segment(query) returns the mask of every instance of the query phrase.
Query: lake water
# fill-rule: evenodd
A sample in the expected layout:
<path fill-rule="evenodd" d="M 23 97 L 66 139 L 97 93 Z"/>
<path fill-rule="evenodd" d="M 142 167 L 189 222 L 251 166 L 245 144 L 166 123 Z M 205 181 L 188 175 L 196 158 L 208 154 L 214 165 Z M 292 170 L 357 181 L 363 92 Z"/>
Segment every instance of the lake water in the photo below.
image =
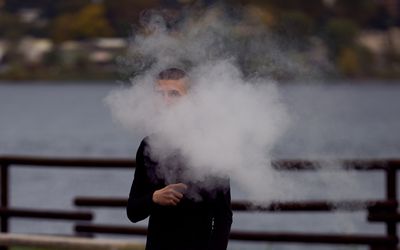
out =
<path fill-rule="evenodd" d="M 22 83 L 14 84 L 3 82 L 0 86 L 0 154 L 16 154 L 50 156 L 119 157 L 134 157 L 141 136 L 128 133 L 112 121 L 108 109 L 103 103 L 103 98 L 119 84 L 111 83 Z M 350 84 L 339 83 L 333 84 L 296 84 L 280 86 L 282 101 L 286 103 L 292 118 L 292 124 L 290 128 L 274 149 L 273 153 L 276 158 L 371 158 L 400 157 L 400 84 L 371 82 L 367 84 L 356 83 Z M 86 170 L 80 169 L 74 170 L 18 167 L 11 170 L 11 205 L 20 207 L 73 209 L 72 201 L 75 196 L 90 195 L 113 197 L 127 197 L 133 176 L 133 170 Z M 268 213 L 260 214 L 235 213 L 233 229 L 251 230 L 309 232 L 384 233 L 384 225 L 366 223 L 366 213 L 340 213 Z M 305 187 L 300 199 L 380 199 L 384 197 L 383 173 L 355 173 L 324 174 L 296 173 L 296 181 Z M 42 222 L 38 220 L 11 219 L 11 232 L 48 233 L 72 233 L 73 224 L 62 222 Z M 231 242 L 230 249 L 339 249 L 339 247 L 256 243 L 256 244 Z M 130 225 L 123 209 L 96 209 L 95 222 L 115 224 Z M 244 199 L 245 195 L 233 183 L 232 192 L 233 199 Z M 351 247 L 345 249 L 367 249 L 362 247 Z M 133 237 L 114 236 L 125 239 Z"/>

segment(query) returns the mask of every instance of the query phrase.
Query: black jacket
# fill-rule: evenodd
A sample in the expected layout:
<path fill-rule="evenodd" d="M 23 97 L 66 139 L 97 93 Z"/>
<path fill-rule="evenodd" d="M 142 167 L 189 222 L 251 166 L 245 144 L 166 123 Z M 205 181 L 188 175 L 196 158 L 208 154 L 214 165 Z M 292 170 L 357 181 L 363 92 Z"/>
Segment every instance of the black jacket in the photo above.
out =
<path fill-rule="evenodd" d="M 160 164 L 150 158 L 149 151 L 149 145 L 145 138 L 141 143 L 137 152 L 136 159 L 136 168 L 127 206 L 127 215 L 130 221 L 137 222 L 150 216 L 149 220 L 146 246 L 146 250 L 225 250 L 227 247 L 229 234 L 232 222 L 232 217 L 231 202 L 229 180 L 220 178 L 211 177 L 219 184 L 211 190 L 207 190 L 206 186 L 200 187 L 189 179 L 180 179 L 182 171 L 182 166 L 175 169 L 176 182 L 182 182 L 188 185 L 191 194 L 195 193 L 198 197 L 188 197 L 184 196 L 177 206 L 160 206 L 152 201 L 153 192 L 166 186 L 171 183 L 161 176 L 157 174 L 157 168 L 169 166 L 166 164 Z M 172 165 L 179 165 L 175 158 Z"/>

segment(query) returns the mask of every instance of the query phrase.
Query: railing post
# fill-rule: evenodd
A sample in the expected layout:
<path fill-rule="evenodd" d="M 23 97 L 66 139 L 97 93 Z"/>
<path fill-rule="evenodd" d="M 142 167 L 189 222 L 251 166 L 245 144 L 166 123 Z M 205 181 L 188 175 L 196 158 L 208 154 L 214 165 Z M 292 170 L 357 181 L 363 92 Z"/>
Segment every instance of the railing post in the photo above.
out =
<path fill-rule="evenodd" d="M 388 169 L 386 171 L 386 199 L 389 200 L 393 201 L 397 201 L 397 173 L 396 169 L 388 165 Z M 388 221 L 386 224 L 386 231 L 387 235 L 393 237 L 397 238 L 397 222 L 393 221 Z M 392 213 L 397 213 L 397 204 L 395 207 L 387 211 L 387 212 Z M 389 249 L 397 249 L 397 245 L 396 245 Z"/>
<path fill-rule="evenodd" d="M 0 200 L 1 204 L 1 207 L 6 208 L 8 208 L 9 198 L 8 193 L 9 195 L 9 165 L 5 163 L 0 163 L 1 185 L 1 196 Z M 1 233 L 7 233 L 9 229 L 9 225 L 8 216 L 5 215 L 1 217 L 0 229 Z M 6 250 L 9 248 L 5 246 L 0 246 L 0 250 Z"/>
<path fill-rule="evenodd" d="M 9 191 L 8 185 L 9 173 L 9 166 L 6 164 L 1 164 L 1 207 L 6 208 L 8 208 L 8 203 L 9 199 L 8 195 Z M 9 217 L 5 216 L 1 218 L 1 222 L 0 229 L 2 233 L 7 232 L 8 232 L 8 218 Z"/>
<path fill-rule="evenodd" d="M 396 214 L 398 205 L 397 204 L 397 173 L 396 168 L 389 165 L 385 168 L 386 200 L 388 201 L 392 201 L 396 202 L 396 206 L 388 208 L 375 210 L 374 213 L 379 213 Z M 397 234 L 397 221 L 386 221 L 386 236 L 391 237 L 398 239 Z M 389 246 L 382 246 L 376 245 L 370 246 L 370 250 L 397 250 L 397 243 Z"/>

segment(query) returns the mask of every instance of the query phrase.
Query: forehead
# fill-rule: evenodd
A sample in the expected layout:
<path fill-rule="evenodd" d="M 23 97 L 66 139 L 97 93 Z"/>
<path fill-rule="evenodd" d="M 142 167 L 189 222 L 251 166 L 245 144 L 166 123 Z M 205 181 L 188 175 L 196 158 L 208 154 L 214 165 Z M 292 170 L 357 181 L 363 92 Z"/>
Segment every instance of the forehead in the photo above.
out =
<path fill-rule="evenodd" d="M 187 88 L 187 84 L 185 79 L 183 78 L 181 79 L 176 80 L 168 79 L 161 79 L 157 80 L 156 89 L 177 89 L 182 90 Z"/>

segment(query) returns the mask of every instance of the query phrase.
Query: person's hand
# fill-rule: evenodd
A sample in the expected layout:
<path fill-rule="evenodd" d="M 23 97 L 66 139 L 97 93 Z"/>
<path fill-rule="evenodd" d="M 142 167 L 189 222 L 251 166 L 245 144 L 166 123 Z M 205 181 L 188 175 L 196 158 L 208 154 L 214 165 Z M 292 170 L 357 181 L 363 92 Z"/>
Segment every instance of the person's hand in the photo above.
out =
<path fill-rule="evenodd" d="M 183 196 L 183 191 L 187 190 L 187 185 L 186 185 L 182 183 L 178 183 L 176 184 L 171 184 L 161 189 L 155 191 L 152 198 L 154 203 L 164 206 L 175 206 L 179 203 Z"/>

